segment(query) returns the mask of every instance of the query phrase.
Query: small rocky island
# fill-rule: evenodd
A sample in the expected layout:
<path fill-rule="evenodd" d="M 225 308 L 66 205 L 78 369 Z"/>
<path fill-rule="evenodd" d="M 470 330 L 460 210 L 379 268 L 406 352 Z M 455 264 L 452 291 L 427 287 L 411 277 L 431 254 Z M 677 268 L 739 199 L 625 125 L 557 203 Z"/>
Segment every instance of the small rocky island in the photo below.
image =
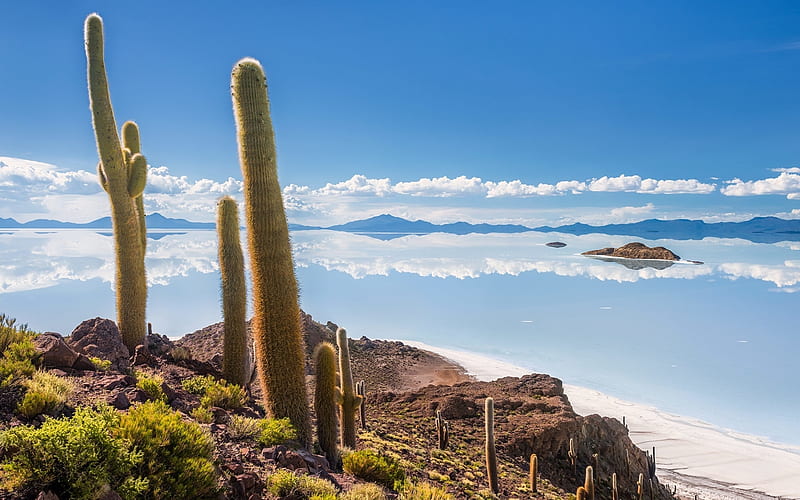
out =
<path fill-rule="evenodd" d="M 633 259 L 642 259 L 661 260 L 676 261 L 681 260 L 680 257 L 665 247 L 649 247 L 641 243 L 636 242 L 632 242 L 617 248 L 610 247 L 601 249 L 584 252 L 580 255 L 613 257 Z"/>

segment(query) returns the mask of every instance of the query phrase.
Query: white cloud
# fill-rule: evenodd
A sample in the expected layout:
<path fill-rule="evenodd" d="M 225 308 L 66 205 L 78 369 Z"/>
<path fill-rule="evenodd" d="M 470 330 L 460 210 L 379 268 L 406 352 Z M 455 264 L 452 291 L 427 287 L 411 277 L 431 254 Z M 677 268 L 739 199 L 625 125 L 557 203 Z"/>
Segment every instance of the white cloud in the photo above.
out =
<path fill-rule="evenodd" d="M 400 194 L 405 194 L 413 196 L 422 196 L 445 197 L 469 194 L 484 194 L 486 191 L 486 187 L 480 178 L 476 177 L 467 178 L 466 176 L 461 176 L 451 179 L 446 176 L 436 178 L 422 178 L 416 181 L 404 182 L 398 182 L 392 187 L 393 192 Z"/>
<path fill-rule="evenodd" d="M 626 220 L 632 217 L 639 218 L 644 214 L 651 213 L 655 208 L 654 203 L 648 203 L 643 206 L 628 206 L 615 208 L 611 210 L 610 215 L 615 221 Z"/>
<path fill-rule="evenodd" d="M 589 191 L 600 192 L 629 192 L 659 194 L 708 194 L 716 191 L 716 184 L 703 183 L 696 179 L 688 179 L 660 180 L 649 178 L 643 179 L 637 175 L 627 176 L 623 174 L 616 177 L 609 177 L 605 176 L 591 181 L 588 186 Z"/>
<path fill-rule="evenodd" d="M 752 181 L 743 181 L 737 178 L 727 182 L 727 186 L 720 189 L 721 193 L 727 196 L 740 196 L 763 195 L 775 194 L 786 195 L 788 199 L 800 199 L 800 174 L 790 171 L 783 171 L 776 177 Z"/>
<path fill-rule="evenodd" d="M 798 173 L 800 173 L 800 167 L 790 167 L 786 168 L 775 168 L 771 169 L 772 171 L 777 172 Z"/>

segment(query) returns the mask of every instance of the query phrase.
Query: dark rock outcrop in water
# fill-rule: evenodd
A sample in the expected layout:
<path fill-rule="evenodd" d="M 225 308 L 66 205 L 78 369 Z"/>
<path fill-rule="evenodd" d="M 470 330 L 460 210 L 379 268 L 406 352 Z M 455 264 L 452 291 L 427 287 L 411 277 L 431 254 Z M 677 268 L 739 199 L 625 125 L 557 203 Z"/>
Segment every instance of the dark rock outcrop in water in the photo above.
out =
<path fill-rule="evenodd" d="M 581 253 L 587 256 L 603 256 L 624 258 L 633 259 L 650 259 L 674 261 L 680 260 L 680 257 L 665 247 L 648 247 L 642 243 L 632 242 L 618 248 L 610 247 Z"/>
<path fill-rule="evenodd" d="M 556 242 L 550 242 L 546 243 L 546 246 L 554 248 L 561 248 L 567 246 L 567 244 L 559 241 L 554 241 Z"/>

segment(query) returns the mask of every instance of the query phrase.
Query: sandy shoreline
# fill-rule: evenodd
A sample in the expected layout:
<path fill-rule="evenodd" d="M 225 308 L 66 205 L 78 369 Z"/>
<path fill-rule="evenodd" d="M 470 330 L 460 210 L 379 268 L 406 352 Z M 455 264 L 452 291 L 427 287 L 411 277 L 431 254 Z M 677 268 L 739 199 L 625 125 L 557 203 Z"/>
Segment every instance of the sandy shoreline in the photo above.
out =
<path fill-rule="evenodd" d="M 564 388 L 576 412 L 581 415 L 596 414 L 621 419 L 625 416 L 632 440 L 644 450 L 656 445 L 658 473 L 663 483 L 677 486 L 679 498 L 693 499 L 695 494 L 705 500 L 792 498 L 800 500 L 800 448 L 771 442 L 765 439 L 720 428 L 699 420 L 667 413 L 652 407 L 618 399 L 591 389 L 565 384 Z M 527 374 L 530 370 L 478 354 L 432 346 L 420 342 L 401 340 L 405 344 L 438 354 L 464 367 L 466 372 L 481 380 L 490 380 L 505 376 L 519 376 Z"/>

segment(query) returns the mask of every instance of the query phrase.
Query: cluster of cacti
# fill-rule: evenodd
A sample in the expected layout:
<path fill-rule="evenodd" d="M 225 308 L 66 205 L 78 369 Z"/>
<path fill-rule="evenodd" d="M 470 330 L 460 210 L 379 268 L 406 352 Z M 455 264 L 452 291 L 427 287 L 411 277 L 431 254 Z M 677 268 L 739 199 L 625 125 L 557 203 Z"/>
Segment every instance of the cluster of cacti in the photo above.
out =
<path fill-rule="evenodd" d="M 244 261 L 240 240 L 239 222 L 237 202 L 233 198 L 225 196 L 218 201 L 217 212 L 218 255 L 220 271 L 224 325 L 222 375 L 229 382 L 244 387 L 248 384 L 250 376 L 248 364 L 248 353 L 246 319 L 247 312 Z"/>
<path fill-rule="evenodd" d="M 337 440 L 338 436 L 338 403 L 341 398 L 341 394 L 336 386 L 336 357 L 334 345 L 324 341 L 317 346 L 314 353 L 315 369 L 315 384 L 314 407 L 317 419 L 317 438 L 320 447 L 331 465 L 335 467 L 338 462 Z"/>
<path fill-rule="evenodd" d="M 355 448 L 356 438 L 355 412 L 363 400 L 362 396 L 355 393 L 351 370 L 348 340 L 346 330 L 340 327 L 337 331 L 337 342 L 339 350 L 340 399 L 339 400 L 341 419 L 341 424 L 340 429 L 342 446 Z"/>
<path fill-rule="evenodd" d="M 530 458 L 529 473 L 529 486 L 532 492 L 535 493 L 537 492 L 537 482 L 538 462 L 538 458 L 536 454 L 531 454 Z"/>
<path fill-rule="evenodd" d="M 363 429 L 367 429 L 366 418 L 366 394 L 365 381 L 362 380 L 356 383 L 356 393 L 362 398 L 361 403 L 359 407 L 360 413 L 361 426 Z"/>
<path fill-rule="evenodd" d="M 656 449 L 654 446 L 652 449 L 652 455 L 646 452 L 647 468 L 649 478 L 651 479 L 655 478 L 656 470 Z"/>
<path fill-rule="evenodd" d="M 131 353 L 137 346 L 145 343 L 146 322 L 145 318 L 147 291 L 144 262 L 146 233 L 143 204 L 141 199 L 146 183 L 147 163 L 140 151 L 139 130 L 134 122 L 126 122 L 123 127 L 121 143 L 111 103 L 104 60 L 103 20 L 96 14 L 90 14 L 85 21 L 85 40 L 89 94 L 93 125 L 100 160 L 97 167 L 99 182 L 109 196 L 115 245 L 116 263 L 115 281 L 117 321 L 124 343 Z"/>
<path fill-rule="evenodd" d="M 305 383 L 304 351 L 298 300 L 298 290 L 281 190 L 278 180 L 274 132 L 271 121 L 265 73 L 257 60 L 247 58 L 239 61 L 233 68 L 231 84 L 243 185 L 252 281 L 254 310 L 253 327 L 257 365 L 266 408 L 272 418 L 288 417 L 298 432 L 298 439 L 307 446 L 310 441 L 310 422 Z"/>
<path fill-rule="evenodd" d="M 487 475 L 491 491 L 496 494 L 499 492 L 498 475 L 496 453 L 494 437 L 494 405 L 493 398 L 487 397 L 485 401 L 485 437 L 486 459 Z"/>
<path fill-rule="evenodd" d="M 436 412 L 435 424 L 437 435 L 438 446 L 440 450 L 446 450 L 449 442 L 450 429 L 449 422 L 442 417 L 441 413 L 438 409 Z"/>

